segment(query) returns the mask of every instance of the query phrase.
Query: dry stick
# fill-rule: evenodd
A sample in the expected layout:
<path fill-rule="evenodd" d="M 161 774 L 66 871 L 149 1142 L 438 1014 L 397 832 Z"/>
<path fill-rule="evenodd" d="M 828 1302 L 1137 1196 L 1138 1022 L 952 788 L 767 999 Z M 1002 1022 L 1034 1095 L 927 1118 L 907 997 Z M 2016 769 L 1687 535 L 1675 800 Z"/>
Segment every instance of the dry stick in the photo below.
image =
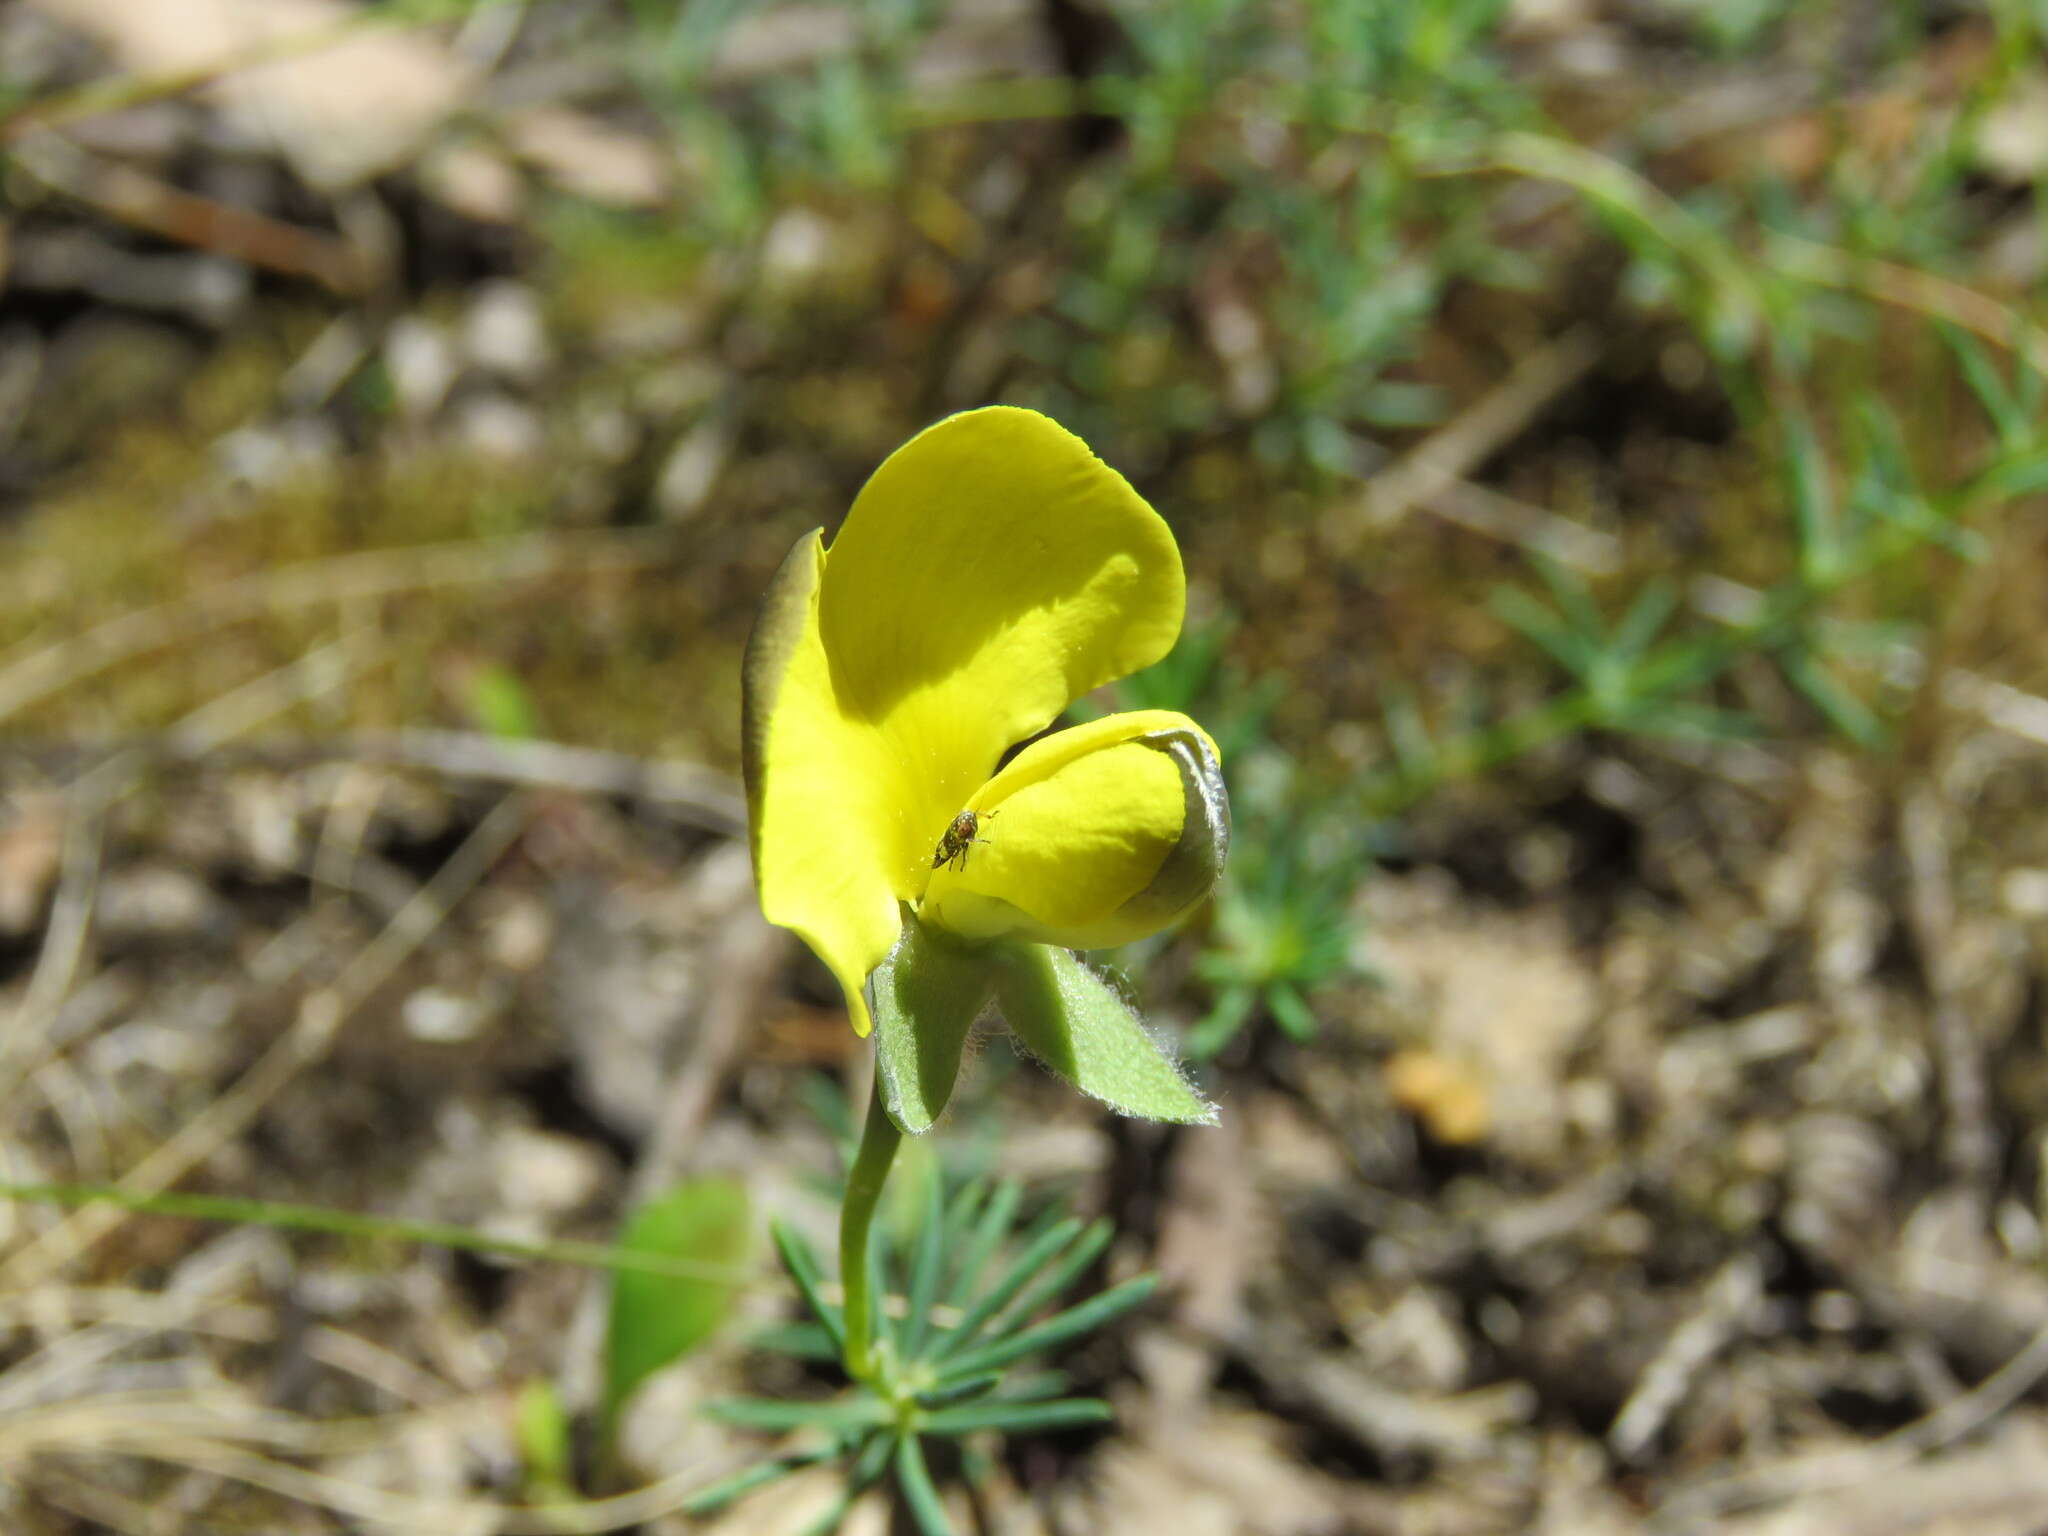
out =
<path fill-rule="evenodd" d="M 125 614 L 78 634 L 12 658 L 0 657 L 0 721 L 115 664 L 143 653 L 265 613 L 369 599 L 433 587 L 506 583 L 564 571 L 630 570 L 658 562 L 674 547 L 667 530 L 594 534 L 542 534 L 488 543 L 474 540 L 352 553 L 245 576 L 154 607 Z"/>
<path fill-rule="evenodd" d="M 1959 669 L 1951 669 L 1943 679 L 1941 696 L 1949 705 L 1974 713 L 1991 726 L 2013 737 L 2048 748 L 2048 700 L 2005 684 Z M 1912 661 L 1920 663 L 1917 653 L 1912 653 Z"/>
<path fill-rule="evenodd" d="M 22 134 L 13 146 L 13 163 L 44 186 L 130 226 L 187 247 L 231 258 L 281 275 L 312 280 L 339 296 L 353 296 L 365 287 L 368 265 L 354 248 L 330 236 L 174 187 L 127 165 L 94 156 L 52 130 L 39 129 Z"/>
<path fill-rule="evenodd" d="M 27 1454 L 58 1446 L 82 1449 L 117 1434 L 201 1433 L 223 1441 L 263 1446 L 284 1454 L 324 1457 L 358 1454 L 401 1441 L 421 1420 L 480 1418 L 474 1399 L 456 1399 L 444 1407 L 398 1411 L 370 1416 L 318 1420 L 275 1408 L 244 1389 L 221 1384 L 218 1378 L 196 1377 L 188 1384 L 126 1391 L 43 1404 L 0 1425 L 0 1459 L 19 1463 Z"/>
<path fill-rule="evenodd" d="M 1954 1443 L 2008 1410 L 2048 1375 L 2048 1327 L 2042 1328 L 2002 1367 L 1975 1387 L 1898 1430 L 1866 1446 L 1788 1460 L 1747 1473 L 1732 1475 L 1673 1495 L 1652 1515 L 1652 1531 L 1685 1531 L 1705 1517 L 1767 1502 L 1852 1486 Z"/>
<path fill-rule="evenodd" d="M 230 1088 L 132 1169 L 121 1184 L 134 1193 L 154 1193 L 169 1187 L 246 1126 L 290 1079 L 323 1056 L 340 1026 L 442 922 L 457 901 L 487 873 L 527 824 L 528 801 L 516 793 L 496 805 L 420 892 L 350 962 L 332 984 L 304 997 L 294 1023 Z M 97 1205 L 78 1213 L 0 1265 L 0 1285 L 24 1288 L 39 1283 L 127 1219 L 131 1212 Z"/>
<path fill-rule="evenodd" d="M 1358 497 L 1326 514 L 1324 539 L 1332 553 L 1348 553 L 1368 535 L 1385 530 L 1415 504 L 1447 505 L 1468 519 L 1479 498 L 1457 496 L 1453 490 L 1478 465 L 1522 431 L 1547 406 L 1586 375 L 1601 355 L 1597 339 L 1590 326 L 1575 326 L 1519 361 L 1508 377 L 1463 413 L 1386 469 L 1368 479 Z M 1586 531 L 1546 513 L 1542 525 L 1546 538 L 1570 547 Z M 1565 533 L 1549 526 L 1553 521 L 1572 531 Z M 1487 503 L 1497 519 L 1500 507 Z"/>
<path fill-rule="evenodd" d="M 1622 1461 L 1634 1461 L 1653 1443 L 1674 1411 L 1680 1406 L 1699 1374 L 1720 1350 L 1752 1328 L 1764 1296 L 1764 1266 L 1756 1253 L 1745 1249 L 1726 1262 L 1707 1284 L 1692 1315 L 1676 1328 L 1644 1369 L 1606 1435 L 1610 1447 Z"/>

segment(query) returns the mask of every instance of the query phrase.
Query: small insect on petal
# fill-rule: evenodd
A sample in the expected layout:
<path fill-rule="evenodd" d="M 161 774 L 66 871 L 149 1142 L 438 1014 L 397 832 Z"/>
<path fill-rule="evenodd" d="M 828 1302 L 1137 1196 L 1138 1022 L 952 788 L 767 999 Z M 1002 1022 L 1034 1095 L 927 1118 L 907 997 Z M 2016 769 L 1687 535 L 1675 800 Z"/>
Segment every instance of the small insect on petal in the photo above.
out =
<path fill-rule="evenodd" d="M 935 850 L 931 868 L 936 869 L 957 862 L 957 868 L 964 872 L 969 851 L 976 844 L 988 845 L 990 840 L 977 836 L 981 817 L 992 818 L 1001 813 L 993 811 L 978 813 L 964 809 L 956 815 L 942 836 Z"/>

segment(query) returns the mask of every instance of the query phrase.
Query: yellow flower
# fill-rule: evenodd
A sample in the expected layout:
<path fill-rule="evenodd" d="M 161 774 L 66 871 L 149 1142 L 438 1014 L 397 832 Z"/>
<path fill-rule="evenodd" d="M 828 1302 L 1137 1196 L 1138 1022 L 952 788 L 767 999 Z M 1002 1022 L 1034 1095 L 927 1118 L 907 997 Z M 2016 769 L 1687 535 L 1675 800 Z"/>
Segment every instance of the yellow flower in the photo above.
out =
<path fill-rule="evenodd" d="M 816 530 L 798 542 L 773 581 L 746 656 L 744 750 L 755 874 L 765 915 L 800 934 L 839 979 L 856 1032 L 872 1028 L 870 981 L 908 935 L 922 945 L 1106 947 L 1157 931 L 1206 896 L 1220 868 L 1229 832 L 1214 743 L 1186 716 L 1160 710 L 1113 715 L 1032 741 L 999 769 L 1004 754 L 1046 728 L 1076 697 L 1163 657 L 1182 626 L 1186 587 L 1178 551 L 1164 521 L 1079 439 L 1032 410 L 992 406 L 934 424 L 891 455 L 863 488 L 829 550 Z"/>

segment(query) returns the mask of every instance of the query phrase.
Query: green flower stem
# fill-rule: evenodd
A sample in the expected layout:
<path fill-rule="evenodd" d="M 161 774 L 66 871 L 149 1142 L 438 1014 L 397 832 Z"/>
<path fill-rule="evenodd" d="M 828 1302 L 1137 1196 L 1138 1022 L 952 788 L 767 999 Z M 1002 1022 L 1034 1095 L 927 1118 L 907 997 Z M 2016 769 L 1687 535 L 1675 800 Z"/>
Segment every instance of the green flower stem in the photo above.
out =
<path fill-rule="evenodd" d="M 848 1180 L 841 1214 L 840 1258 L 845 1334 L 844 1364 L 850 1376 L 859 1381 L 871 1381 L 875 1366 L 874 1339 L 875 1300 L 870 1291 L 870 1236 L 874 1213 L 903 1134 L 885 1110 L 879 1072 L 871 1094 L 863 1135 Z"/>

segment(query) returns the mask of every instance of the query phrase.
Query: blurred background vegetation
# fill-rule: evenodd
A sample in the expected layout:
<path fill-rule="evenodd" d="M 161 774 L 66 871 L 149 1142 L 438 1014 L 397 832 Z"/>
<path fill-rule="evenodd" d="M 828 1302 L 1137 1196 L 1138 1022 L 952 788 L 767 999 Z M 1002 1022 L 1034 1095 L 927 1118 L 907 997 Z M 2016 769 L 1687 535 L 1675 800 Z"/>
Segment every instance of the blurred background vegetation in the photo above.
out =
<path fill-rule="evenodd" d="M 1087 706 L 1185 708 L 1218 737 L 1237 813 L 1233 866 L 1210 912 L 1113 960 L 1225 1106 L 1212 1142 L 1094 1120 L 987 1052 L 953 1162 L 1015 1166 L 1121 1226 L 1094 1279 L 1160 1268 L 1168 1301 L 1067 1370 L 1127 1409 L 1104 1439 L 1067 1431 L 939 1469 L 964 1529 L 1151 1529 L 1180 1498 L 1232 1531 L 1721 1529 L 1916 1529 L 2048 1507 L 2048 1421 L 2019 1402 L 2048 1368 L 2039 1051 L 2048 901 L 2046 598 L 2048 17 L 2024 0 L 1298 0 L 876 0 L 862 5 L 676 0 L 23 0 L 0 14 L 0 892 L 0 1149 L 12 1178 L 306 1200 L 539 1240 L 599 1238 L 680 1172 L 740 1171 L 771 1206 L 830 1164 L 805 1074 L 859 1070 L 827 977 L 760 929 L 744 892 L 736 668 L 757 593 L 799 534 L 837 519 L 884 454 L 937 415 L 995 400 L 1048 411 L 1132 479 L 1182 540 L 1192 617 L 1175 655 Z M 481 1497 L 548 1493 L 563 1530 L 634 1478 L 708 1482 L 732 1443 L 685 1436 L 692 1381 L 603 1474 L 519 1438 L 504 1396 L 544 1376 L 589 1417 L 595 1282 L 563 1270 L 262 1233 L 261 1253 L 186 1221 L 21 1207 L 0 1226 L 0 1506 L 22 1531 L 426 1528 L 519 1529 Z M 238 1347 L 99 1314 L 178 1287 L 242 1318 Z M 308 1320 L 404 1366 L 348 1373 L 303 1341 Z M 801 1392 L 734 1346 L 694 1369 Z M 380 1412 L 395 1426 L 375 1450 L 340 1443 L 336 1417 Z M 1942 1500 L 1991 1479 L 2007 1502 L 1973 1516 Z M 205 1423 L 136 1400 L 212 1391 Z M 477 1412 L 432 1468 L 422 1436 Z"/>

